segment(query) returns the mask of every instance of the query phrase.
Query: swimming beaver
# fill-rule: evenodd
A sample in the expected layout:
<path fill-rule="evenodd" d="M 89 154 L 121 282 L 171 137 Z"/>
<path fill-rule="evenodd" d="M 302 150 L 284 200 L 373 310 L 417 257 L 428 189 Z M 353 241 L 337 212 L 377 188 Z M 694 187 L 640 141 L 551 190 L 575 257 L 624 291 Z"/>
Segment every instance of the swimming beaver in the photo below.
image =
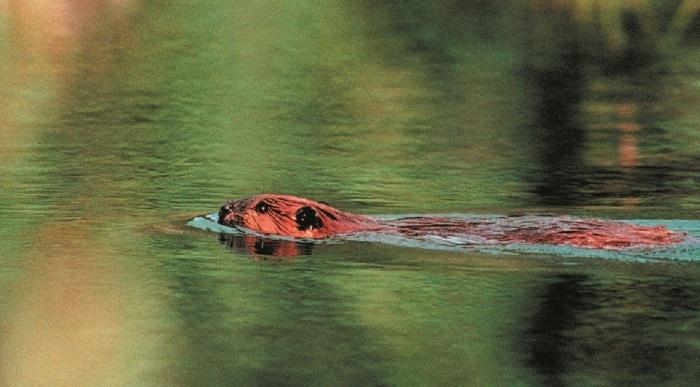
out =
<path fill-rule="evenodd" d="M 218 221 L 221 225 L 242 227 L 265 234 L 307 239 L 318 239 L 364 232 L 391 234 L 413 239 L 447 238 L 458 239 L 463 243 L 488 244 L 534 244 L 569 245 L 587 248 L 614 249 L 629 247 L 666 245 L 681 242 L 684 234 L 671 231 L 662 226 L 656 227 L 641 226 L 611 221 L 545 216 L 518 216 L 478 217 L 442 217 L 438 216 L 408 217 L 389 220 L 343 212 L 325 203 L 287 195 L 266 194 L 227 202 L 219 211 Z"/>

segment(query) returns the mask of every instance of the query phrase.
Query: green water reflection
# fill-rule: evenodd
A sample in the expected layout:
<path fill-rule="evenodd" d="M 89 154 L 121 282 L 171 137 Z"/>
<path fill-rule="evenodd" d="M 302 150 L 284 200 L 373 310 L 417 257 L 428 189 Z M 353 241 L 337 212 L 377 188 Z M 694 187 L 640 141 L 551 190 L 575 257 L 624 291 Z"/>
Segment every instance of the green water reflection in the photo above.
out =
<path fill-rule="evenodd" d="M 699 14 L 697 1 L 648 2 L 538 1 L 336 2 L 172 3 L 133 0 L 32 2 L 0 2 L 0 325 L 1 379 L 7 385 L 286 385 L 450 385 L 682 383 L 698 379 L 700 274 L 697 263 L 635 264 L 576 258 L 437 252 L 364 243 L 314 246 L 312 254 L 288 260 L 255 260 L 244 250 L 226 248 L 215 236 L 183 227 L 189 216 L 215 210 L 225 199 L 265 192 L 283 192 L 327 201 L 347 210 L 364 213 L 496 213 L 549 212 L 619 218 L 700 219 L 700 87 Z"/>

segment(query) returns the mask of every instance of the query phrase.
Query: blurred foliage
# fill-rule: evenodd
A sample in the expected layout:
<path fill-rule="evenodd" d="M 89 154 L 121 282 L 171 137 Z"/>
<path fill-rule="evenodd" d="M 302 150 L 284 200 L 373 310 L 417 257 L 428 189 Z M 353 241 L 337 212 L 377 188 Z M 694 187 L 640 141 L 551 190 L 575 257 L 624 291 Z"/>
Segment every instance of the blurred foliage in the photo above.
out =
<path fill-rule="evenodd" d="M 321 245 L 315 261 L 259 266 L 236 260 L 219 245 L 178 228 L 190 214 L 214 211 L 224 200 L 264 192 L 280 192 L 325 200 L 347 210 L 369 213 L 483 212 L 494 213 L 532 211 L 586 213 L 598 216 L 696 218 L 700 215 L 700 50 L 700 15 L 697 1 L 480 1 L 361 1 L 177 2 L 128 0 L 40 2 L 0 1 L 0 238 L 2 294 L 16 281 L 27 280 L 0 304 L 5 325 L 29 334 L 0 341 L 2 354 L 14 355 L 13 340 L 43 336 L 43 321 L 76 322 L 83 312 L 105 317 L 95 320 L 111 339 L 104 342 L 129 365 L 144 358 L 164 367 L 148 376 L 165 384 L 244 384 L 343 380 L 351 384 L 434 384 L 431 375 L 447 375 L 439 384 L 501 384 L 580 381 L 581 373 L 604 373 L 615 384 L 619 369 L 651 384 L 674 381 L 663 367 L 673 361 L 679 382 L 698 379 L 690 368 L 698 350 L 676 337 L 692 337 L 690 308 L 681 305 L 677 324 L 660 323 L 666 336 L 644 317 L 651 305 L 671 305 L 677 291 L 687 289 L 681 298 L 697 305 L 697 269 L 662 267 L 685 285 L 665 288 L 651 277 L 638 281 L 665 292 L 626 295 L 640 268 L 627 265 L 602 279 L 585 275 L 552 277 L 544 263 L 464 254 L 459 259 L 391 247 L 341 246 L 332 254 Z M 618 335 L 601 339 L 577 319 L 578 314 L 614 329 L 636 323 L 642 346 L 626 344 L 613 351 Z M 535 323 L 551 323 L 555 338 L 577 339 L 578 347 L 559 347 Z M 553 366 L 543 365 L 541 346 L 555 346 Z M 126 384 L 142 384 L 138 369 L 120 380 Z M 46 362 L 44 375 L 72 371 Z M 559 293 L 578 300 L 557 309 Z M 596 297 L 618 301 L 600 312 Z M 89 308 L 105 304 L 118 318 Z M 60 297 L 48 297 L 54 284 L 60 285 Z M 58 339 L 55 347 L 82 348 Z"/>

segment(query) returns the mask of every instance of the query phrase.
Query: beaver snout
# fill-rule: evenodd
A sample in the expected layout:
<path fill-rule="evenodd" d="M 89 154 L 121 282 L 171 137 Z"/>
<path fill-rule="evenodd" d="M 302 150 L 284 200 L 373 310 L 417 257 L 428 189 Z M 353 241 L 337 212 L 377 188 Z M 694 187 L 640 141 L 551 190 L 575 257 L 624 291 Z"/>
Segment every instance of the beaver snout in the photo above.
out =
<path fill-rule="evenodd" d="M 228 215 L 234 211 L 232 204 L 228 203 L 227 203 L 220 208 L 218 215 L 218 222 L 221 224 L 225 224 L 225 220 Z"/>

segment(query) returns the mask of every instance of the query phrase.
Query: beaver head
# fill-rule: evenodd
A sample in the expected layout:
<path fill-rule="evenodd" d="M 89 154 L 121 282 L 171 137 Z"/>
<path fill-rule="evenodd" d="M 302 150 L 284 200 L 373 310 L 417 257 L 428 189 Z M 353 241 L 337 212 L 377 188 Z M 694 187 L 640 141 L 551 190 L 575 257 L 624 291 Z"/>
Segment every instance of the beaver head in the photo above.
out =
<path fill-rule="evenodd" d="M 323 238 L 338 234 L 354 232 L 362 230 L 374 222 L 369 218 L 340 211 L 327 204 L 293 196 L 285 195 L 264 194 L 229 202 L 222 206 L 219 212 L 219 223 L 223 225 L 244 227 L 261 233 L 299 238 Z"/>

